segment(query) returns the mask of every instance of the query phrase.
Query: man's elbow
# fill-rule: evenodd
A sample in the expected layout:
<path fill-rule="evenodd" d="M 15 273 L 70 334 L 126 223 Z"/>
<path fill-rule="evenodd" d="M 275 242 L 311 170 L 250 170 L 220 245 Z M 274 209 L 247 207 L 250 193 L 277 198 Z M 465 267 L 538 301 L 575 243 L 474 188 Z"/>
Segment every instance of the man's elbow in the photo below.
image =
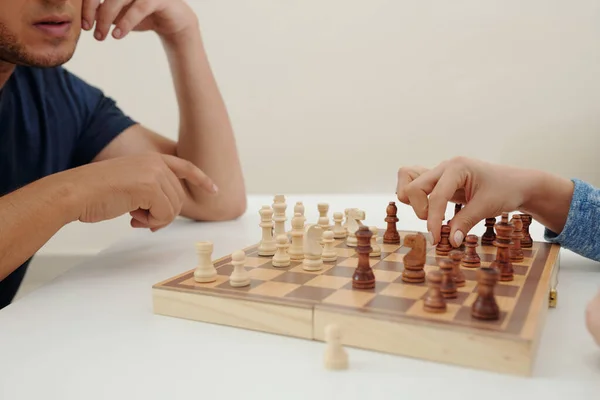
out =
<path fill-rule="evenodd" d="M 185 213 L 187 217 L 197 221 L 211 221 L 215 222 L 224 221 L 229 221 L 237 219 L 244 215 L 247 210 L 247 198 L 244 194 L 233 199 L 224 200 L 220 199 L 208 202 L 194 202 L 189 211 Z"/>

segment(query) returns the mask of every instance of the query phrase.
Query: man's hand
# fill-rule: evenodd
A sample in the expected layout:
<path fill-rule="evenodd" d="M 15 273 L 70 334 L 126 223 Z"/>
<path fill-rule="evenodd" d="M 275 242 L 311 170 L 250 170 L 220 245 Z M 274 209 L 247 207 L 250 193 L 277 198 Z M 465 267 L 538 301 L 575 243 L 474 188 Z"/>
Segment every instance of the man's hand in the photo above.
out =
<path fill-rule="evenodd" d="M 94 35 L 97 40 L 103 40 L 108 36 L 111 26 L 115 25 L 112 35 L 117 39 L 121 39 L 132 31 L 153 31 L 164 38 L 172 38 L 192 28 L 197 27 L 197 17 L 191 8 L 182 0 L 106 0 L 102 3 L 98 0 L 83 0 L 82 17 L 82 25 L 84 30 L 92 30 L 95 21 L 96 25 Z"/>
<path fill-rule="evenodd" d="M 177 157 L 155 153 L 135 156 L 122 157 L 90 164 L 57 174 L 56 178 L 69 181 L 74 187 L 75 214 L 72 219 L 84 222 L 96 222 L 114 218 L 129 212 L 132 218 L 131 225 L 138 228 L 149 228 L 154 231 L 168 225 L 179 215 L 186 197 L 184 187 L 178 179 L 185 179 L 190 186 L 195 186 L 211 194 L 216 193 L 216 188 L 211 179 L 190 162 Z"/>
<path fill-rule="evenodd" d="M 450 241 L 455 246 L 459 246 L 471 228 L 484 218 L 497 216 L 504 212 L 510 212 L 521 209 L 531 213 L 547 226 L 557 229 L 563 226 L 569 208 L 572 185 L 570 181 L 536 171 L 515 168 L 462 157 L 458 157 L 442 163 L 430 170 L 422 167 L 409 167 L 401 168 L 398 173 L 397 196 L 399 201 L 412 207 L 419 218 L 427 221 L 427 227 L 435 245 L 440 239 L 440 230 L 444 220 L 448 202 L 459 203 L 465 205 L 457 215 L 449 224 L 451 228 Z"/>

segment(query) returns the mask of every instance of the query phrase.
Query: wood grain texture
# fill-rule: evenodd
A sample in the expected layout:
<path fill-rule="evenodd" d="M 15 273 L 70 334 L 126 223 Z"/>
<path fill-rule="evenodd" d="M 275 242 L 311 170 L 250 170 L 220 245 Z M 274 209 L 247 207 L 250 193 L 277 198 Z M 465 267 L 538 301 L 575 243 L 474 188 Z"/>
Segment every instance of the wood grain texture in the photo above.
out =
<path fill-rule="evenodd" d="M 345 238 L 336 239 L 332 245 L 337 254 L 335 261 L 324 263 L 320 271 L 305 271 L 301 261 L 292 260 L 287 268 L 272 266 L 272 257 L 258 256 L 258 243 L 245 249 L 245 264 L 251 281 L 249 286 L 238 288 L 230 285 L 229 276 L 233 270 L 231 254 L 213 261 L 219 277 L 212 283 L 194 282 L 192 269 L 153 285 L 154 313 L 235 327 L 316 340 L 324 340 L 324 326 L 334 323 L 339 325 L 344 333 L 343 344 L 377 351 L 510 374 L 530 375 L 548 309 L 549 292 L 554 287 L 560 247 L 555 244 L 533 242 L 531 248 L 523 249 L 523 261 L 513 265 L 514 280 L 496 283 L 494 291 L 500 314 L 496 320 L 479 320 L 471 316 L 471 308 L 477 297 L 477 268 L 460 267 L 465 279 L 464 285 L 456 288 L 456 297 L 446 299 L 446 310 L 440 313 L 426 312 L 424 303 L 429 291 L 427 282 L 412 283 L 403 281 L 404 257 L 412 250 L 407 245 L 382 243 L 385 229 L 379 229 L 380 257 L 365 257 L 375 276 L 375 287 L 371 289 L 353 289 L 352 277 L 358 265 L 357 247 L 345 245 Z M 495 246 L 478 244 L 476 249 L 482 268 L 491 266 L 498 250 Z M 440 271 L 439 265 L 444 256 L 436 255 L 436 247 L 427 246 L 423 272 Z M 410 238 L 418 232 L 400 231 L 400 237 Z"/>

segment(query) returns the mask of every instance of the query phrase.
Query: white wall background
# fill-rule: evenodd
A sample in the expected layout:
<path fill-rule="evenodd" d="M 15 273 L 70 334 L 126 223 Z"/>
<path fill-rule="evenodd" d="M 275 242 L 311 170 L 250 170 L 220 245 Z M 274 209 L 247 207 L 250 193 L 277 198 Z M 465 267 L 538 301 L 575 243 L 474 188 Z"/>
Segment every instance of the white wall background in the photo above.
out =
<path fill-rule="evenodd" d="M 210 59 L 234 124 L 250 193 L 394 192 L 397 167 L 410 164 L 432 165 L 456 155 L 479 157 L 492 161 L 542 169 L 600 184 L 597 156 L 600 146 L 600 3 L 589 0 L 573 2 L 550 0 L 463 0 L 449 1 L 355 0 L 299 1 L 263 0 L 243 1 L 189 0 L 199 18 Z M 86 31 L 69 69 L 104 90 L 137 120 L 174 139 L 178 128 L 176 104 L 166 59 L 155 35 L 146 33 L 134 34 L 125 40 L 98 43 Z M 128 231 L 126 218 L 95 226 L 68 226 L 49 245 L 50 250 L 94 252 Z"/>

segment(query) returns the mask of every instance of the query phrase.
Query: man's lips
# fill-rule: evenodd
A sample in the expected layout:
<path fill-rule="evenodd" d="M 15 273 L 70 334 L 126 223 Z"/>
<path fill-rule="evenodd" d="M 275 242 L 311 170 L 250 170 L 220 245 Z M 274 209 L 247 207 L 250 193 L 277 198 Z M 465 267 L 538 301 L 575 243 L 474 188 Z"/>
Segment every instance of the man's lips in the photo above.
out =
<path fill-rule="evenodd" d="M 67 17 L 59 16 L 51 16 L 43 19 L 35 23 L 34 22 L 34 26 L 46 34 L 55 37 L 61 37 L 66 36 L 69 32 L 71 28 L 72 24 L 71 20 Z"/>

